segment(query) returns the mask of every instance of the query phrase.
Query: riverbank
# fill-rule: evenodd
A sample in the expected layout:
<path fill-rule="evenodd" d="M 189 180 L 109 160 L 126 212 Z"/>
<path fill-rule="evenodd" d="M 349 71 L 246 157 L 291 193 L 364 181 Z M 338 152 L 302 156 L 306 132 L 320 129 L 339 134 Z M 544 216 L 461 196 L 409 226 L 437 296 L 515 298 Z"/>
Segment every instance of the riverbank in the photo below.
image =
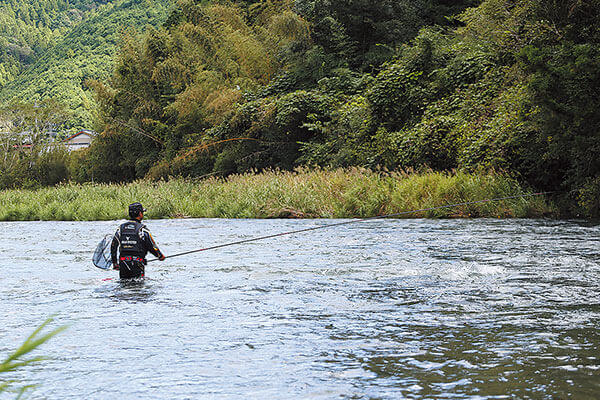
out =
<path fill-rule="evenodd" d="M 527 194 L 516 181 L 496 174 L 480 174 L 427 172 L 423 173 L 385 173 L 353 168 L 333 170 L 316 170 L 300 169 L 294 172 L 272 171 L 256 174 L 233 175 L 225 179 L 210 178 L 199 181 L 176 179 L 164 182 L 150 182 L 142 181 L 126 184 L 67 184 L 34 190 L 7 190 L 0 192 L 0 221 L 37 220 L 112 220 L 125 218 L 128 203 L 140 200 L 148 209 L 146 218 L 328 218 L 368 217 L 479 200 Z M 554 215 L 556 210 L 543 196 L 535 196 L 404 214 L 404 218 L 457 218 L 480 217 L 507 218 L 530 218 Z"/>

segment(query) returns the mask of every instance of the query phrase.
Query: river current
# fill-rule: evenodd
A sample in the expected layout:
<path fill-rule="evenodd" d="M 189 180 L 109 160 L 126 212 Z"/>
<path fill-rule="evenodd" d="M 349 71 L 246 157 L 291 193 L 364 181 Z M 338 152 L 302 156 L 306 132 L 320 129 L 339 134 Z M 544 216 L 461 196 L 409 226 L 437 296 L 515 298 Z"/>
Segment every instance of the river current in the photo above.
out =
<path fill-rule="evenodd" d="M 0 354 L 3 358 L 49 316 L 56 315 L 52 327 L 68 325 L 68 329 L 40 347 L 34 354 L 50 358 L 12 375 L 23 384 L 39 384 L 28 396 L 34 399 L 518 399 L 591 399 L 600 397 L 600 225 L 570 221 L 477 219 L 473 220 L 375 220 L 198 253 L 149 264 L 145 281 L 134 284 L 119 282 L 116 272 L 99 270 L 91 264 L 91 253 L 102 236 L 115 230 L 119 222 L 0 222 Z M 166 255 L 208 246 L 335 222 L 330 220 L 255 220 L 181 219 L 146 222 Z"/>

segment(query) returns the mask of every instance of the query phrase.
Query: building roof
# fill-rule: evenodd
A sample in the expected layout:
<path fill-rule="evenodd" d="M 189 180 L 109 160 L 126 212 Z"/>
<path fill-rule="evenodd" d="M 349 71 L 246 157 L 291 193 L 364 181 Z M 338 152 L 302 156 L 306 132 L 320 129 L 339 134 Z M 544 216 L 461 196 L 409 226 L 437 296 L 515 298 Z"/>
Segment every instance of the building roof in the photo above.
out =
<path fill-rule="evenodd" d="M 80 131 L 64 139 L 65 142 L 75 138 L 83 134 L 85 134 L 91 137 L 92 137 L 96 134 L 93 131 L 89 130 L 80 130 Z"/>

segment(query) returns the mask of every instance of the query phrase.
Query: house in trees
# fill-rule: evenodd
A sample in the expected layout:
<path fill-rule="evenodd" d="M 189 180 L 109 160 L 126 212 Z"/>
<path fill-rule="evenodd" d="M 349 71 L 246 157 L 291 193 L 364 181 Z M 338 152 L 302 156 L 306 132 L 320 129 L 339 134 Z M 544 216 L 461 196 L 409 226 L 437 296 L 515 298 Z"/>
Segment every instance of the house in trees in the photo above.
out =
<path fill-rule="evenodd" d="M 80 131 L 70 136 L 63 140 L 64 143 L 69 151 L 81 149 L 89 147 L 93 138 L 95 134 L 92 130 L 81 130 Z"/>

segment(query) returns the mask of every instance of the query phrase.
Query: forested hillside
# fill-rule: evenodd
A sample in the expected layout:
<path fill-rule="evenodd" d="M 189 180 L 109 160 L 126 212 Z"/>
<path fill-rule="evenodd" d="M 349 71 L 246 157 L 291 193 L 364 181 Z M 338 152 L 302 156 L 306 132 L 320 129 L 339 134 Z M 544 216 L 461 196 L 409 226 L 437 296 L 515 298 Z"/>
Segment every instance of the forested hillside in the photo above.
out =
<path fill-rule="evenodd" d="M 107 1 L 92 1 L 88 0 L 78 1 L 54 0 L 26 1 L 12 0 L 2 0 L 0 4 L 0 88 L 18 76 L 20 72 L 36 61 L 39 56 L 54 45 L 67 32 L 73 27 L 82 21 L 89 12 Z"/>
<path fill-rule="evenodd" d="M 66 128 L 78 129 L 92 127 L 94 115 L 95 102 L 85 81 L 89 79 L 107 79 L 113 71 L 113 59 L 123 32 L 129 29 L 142 30 L 149 26 L 159 25 L 166 19 L 169 0 L 120 0 L 116 1 L 98 0 L 68 1 L 64 0 L 18 1 L 13 0 L 0 3 L 0 101 L 9 102 L 17 99 L 31 102 L 51 98 L 64 104 L 71 113 Z"/>

